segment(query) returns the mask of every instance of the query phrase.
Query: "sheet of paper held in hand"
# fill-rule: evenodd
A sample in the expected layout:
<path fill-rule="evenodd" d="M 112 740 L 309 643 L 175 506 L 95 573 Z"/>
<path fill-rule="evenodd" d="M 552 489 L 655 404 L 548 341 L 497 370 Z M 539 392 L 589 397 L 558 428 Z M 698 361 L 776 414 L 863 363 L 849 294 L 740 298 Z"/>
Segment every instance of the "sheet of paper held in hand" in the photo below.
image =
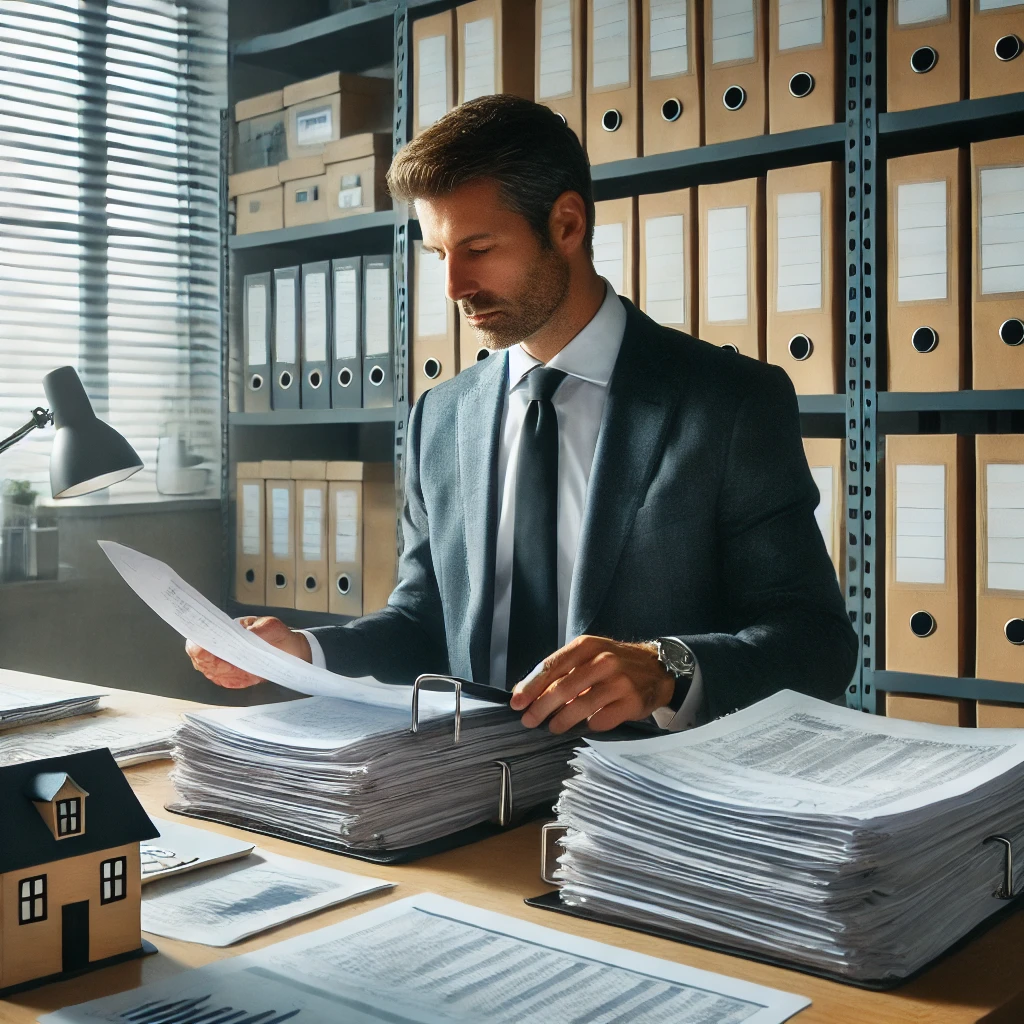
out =
<path fill-rule="evenodd" d="M 811 1003 L 807 998 L 610 946 L 427 893 L 388 904 L 323 929 L 111 996 L 42 1016 L 40 1024 L 83 1024 L 174 1021 L 184 1023 L 238 1018 L 270 1024 L 290 1018 L 300 1024 L 431 1024 L 435 1022 L 546 1024 L 571 1021 L 586 1024 L 781 1024 Z"/>
<path fill-rule="evenodd" d="M 304 694 L 314 696 L 332 696 L 383 706 L 409 708 L 408 688 L 381 683 L 370 677 L 346 677 L 312 665 L 277 649 L 229 617 L 179 576 L 165 563 L 121 544 L 100 539 L 99 544 L 116 569 L 138 596 L 182 636 L 193 641 L 223 660 L 239 668 Z M 423 692 L 421 696 L 421 719 L 452 712 L 451 694 Z M 484 702 L 462 698 L 463 711 L 494 707 Z"/>

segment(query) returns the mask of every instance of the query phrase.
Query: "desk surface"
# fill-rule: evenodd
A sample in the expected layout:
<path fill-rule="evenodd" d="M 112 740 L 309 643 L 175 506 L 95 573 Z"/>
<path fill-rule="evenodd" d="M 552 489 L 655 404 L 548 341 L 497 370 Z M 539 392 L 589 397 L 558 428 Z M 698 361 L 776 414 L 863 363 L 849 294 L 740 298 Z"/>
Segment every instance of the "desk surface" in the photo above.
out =
<path fill-rule="evenodd" d="M 0 1023 L 29 1024 L 41 1013 L 120 991 L 222 958 L 246 952 L 331 924 L 395 899 L 427 891 L 563 931 L 681 963 L 808 996 L 814 1004 L 793 1019 L 800 1024 L 973 1024 L 983 1015 L 1009 1001 L 1024 986 L 1019 967 L 1019 954 L 1024 945 L 1024 913 L 1017 914 L 918 980 L 891 993 L 874 993 L 610 926 L 595 924 L 527 907 L 522 901 L 547 889 L 539 877 L 539 823 L 528 824 L 482 842 L 407 865 L 383 867 L 214 824 L 180 819 L 224 834 L 256 841 L 258 846 L 288 856 L 360 874 L 386 878 L 398 883 L 391 892 L 367 897 L 267 932 L 224 950 L 153 936 L 158 954 L 0 1000 Z M 163 807 L 174 795 L 168 779 L 169 761 L 158 761 L 126 769 L 127 776 L 145 808 L 154 815 L 169 816 Z M 200 705 L 125 691 L 110 690 L 102 706 L 133 711 L 180 711 Z M 23 683 L 32 678 L 0 670 L 0 682 Z"/>

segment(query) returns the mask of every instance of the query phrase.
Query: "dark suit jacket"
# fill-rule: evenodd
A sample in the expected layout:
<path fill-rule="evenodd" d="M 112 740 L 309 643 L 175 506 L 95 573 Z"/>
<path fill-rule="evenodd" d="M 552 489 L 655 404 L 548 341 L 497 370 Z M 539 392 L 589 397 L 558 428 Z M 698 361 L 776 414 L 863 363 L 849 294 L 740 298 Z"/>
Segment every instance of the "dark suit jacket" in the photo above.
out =
<path fill-rule="evenodd" d="M 579 541 L 567 635 L 595 634 L 629 642 L 676 635 L 693 649 L 702 671 L 708 717 L 720 716 L 787 687 L 830 700 L 842 693 L 854 670 L 857 642 L 813 512 L 820 498 L 803 454 L 795 393 L 785 372 L 659 326 L 624 299 L 628 322 L 609 388 Z M 421 672 L 442 672 L 487 683 L 494 585 L 499 429 L 507 387 L 507 357 L 498 354 L 425 393 L 411 413 L 407 437 L 404 543 L 397 585 L 386 608 L 344 626 L 314 628 L 330 670 L 408 683 Z"/>

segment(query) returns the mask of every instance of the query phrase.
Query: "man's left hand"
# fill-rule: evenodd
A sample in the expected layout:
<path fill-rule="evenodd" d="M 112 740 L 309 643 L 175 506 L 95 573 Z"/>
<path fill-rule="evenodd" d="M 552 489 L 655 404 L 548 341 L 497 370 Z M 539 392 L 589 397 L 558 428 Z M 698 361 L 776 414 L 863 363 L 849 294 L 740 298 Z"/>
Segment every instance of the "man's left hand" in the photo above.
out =
<path fill-rule="evenodd" d="M 652 643 L 626 643 L 595 636 L 579 636 L 549 657 L 513 689 L 511 704 L 513 710 L 523 710 L 522 724 L 532 729 L 548 720 L 551 733 L 562 734 L 584 720 L 593 731 L 606 731 L 628 721 L 642 720 L 658 709 L 668 705 L 674 693 L 675 681 L 658 659 L 656 645 Z"/>

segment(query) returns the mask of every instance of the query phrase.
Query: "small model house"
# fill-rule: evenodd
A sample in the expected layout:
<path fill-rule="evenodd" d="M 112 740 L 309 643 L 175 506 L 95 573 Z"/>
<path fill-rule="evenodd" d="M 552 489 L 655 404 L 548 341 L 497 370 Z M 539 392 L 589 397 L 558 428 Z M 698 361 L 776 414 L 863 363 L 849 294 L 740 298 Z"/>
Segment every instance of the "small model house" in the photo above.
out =
<path fill-rule="evenodd" d="M 154 948 L 142 940 L 140 923 L 141 899 L 140 843 L 159 835 L 107 748 L 0 768 L 0 996 L 16 988 L 58 979 L 68 974 L 140 956 Z"/>

